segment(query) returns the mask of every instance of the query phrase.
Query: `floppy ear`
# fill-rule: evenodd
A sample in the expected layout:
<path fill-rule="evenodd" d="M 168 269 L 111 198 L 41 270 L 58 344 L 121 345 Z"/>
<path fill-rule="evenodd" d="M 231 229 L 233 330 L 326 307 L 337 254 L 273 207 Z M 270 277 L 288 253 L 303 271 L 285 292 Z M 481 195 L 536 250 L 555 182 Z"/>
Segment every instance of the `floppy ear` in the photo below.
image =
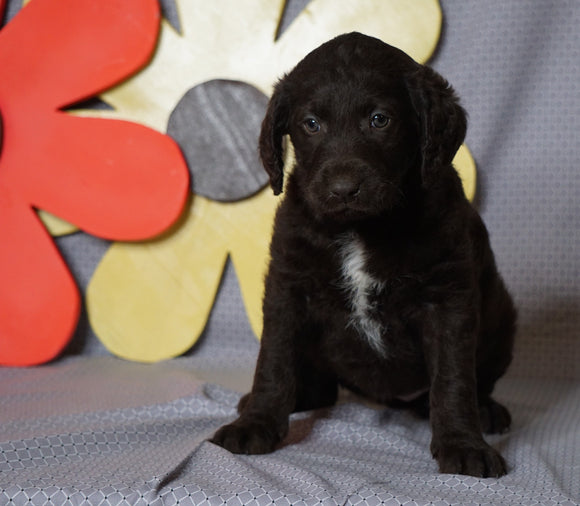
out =
<path fill-rule="evenodd" d="M 457 97 L 453 89 L 443 77 L 427 66 L 418 66 L 418 70 L 410 76 L 407 81 L 412 103 L 419 117 L 420 125 L 422 164 L 422 176 L 425 183 L 441 167 L 450 165 L 457 151 L 463 142 L 465 137 L 467 126 L 467 120 L 466 113 L 460 105 Z"/>
<path fill-rule="evenodd" d="M 283 139 L 284 135 L 288 132 L 289 110 L 288 100 L 283 88 L 283 81 L 280 81 L 276 86 L 273 94 L 269 102 L 266 114 L 262 123 L 259 141 L 259 153 L 263 165 L 270 178 L 270 184 L 275 195 L 281 194 L 283 186 L 283 166 L 284 168 Z"/>

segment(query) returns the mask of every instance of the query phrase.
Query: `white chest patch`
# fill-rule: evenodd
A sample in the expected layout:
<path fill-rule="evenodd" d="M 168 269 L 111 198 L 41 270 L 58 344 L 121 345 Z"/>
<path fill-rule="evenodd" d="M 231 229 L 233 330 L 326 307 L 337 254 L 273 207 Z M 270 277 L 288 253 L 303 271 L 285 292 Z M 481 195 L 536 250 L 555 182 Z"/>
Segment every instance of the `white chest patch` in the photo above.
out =
<path fill-rule="evenodd" d="M 349 325 L 353 326 L 372 348 L 382 356 L 387 355 L 383 339 L 386 328 L 377 317 L 377 297 L 385 288 L 385 283 L 373 278 L 366 269 L 367 254 L 364 245 L 357 236 L 347 235 L 341 243 L 342 269 L 343 286 L 348 295 L 352 313 L 350 318 Z"/>

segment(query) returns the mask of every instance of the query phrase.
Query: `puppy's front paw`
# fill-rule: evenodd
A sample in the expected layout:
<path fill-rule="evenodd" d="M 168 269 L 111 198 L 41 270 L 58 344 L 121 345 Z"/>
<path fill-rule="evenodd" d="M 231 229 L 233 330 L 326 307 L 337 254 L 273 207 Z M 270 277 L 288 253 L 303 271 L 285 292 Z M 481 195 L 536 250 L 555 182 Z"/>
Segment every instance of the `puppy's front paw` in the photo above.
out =
<path fill-rule="evenodd" d="M 262 454 L 272 452 L 283 437 L 274 425 L 262 422 L 240 418 L 234 422 L 219 429 L 210 441 L 224 448 L 233 453 L 240 454 Z"/>
<path fill-rule="evenodd" d="M 505 462 L 502 455 L 486 443 L 482 441 L 482 444 L 473 446 L 445 445 L 438 447 L 434 445 L 432 448 L 433 455 L 438 462 L 440 472 L 448 474 L 461 474 L 484 478 L 493 477 L 499 477 L 505 475 L 507 471 Z"/>

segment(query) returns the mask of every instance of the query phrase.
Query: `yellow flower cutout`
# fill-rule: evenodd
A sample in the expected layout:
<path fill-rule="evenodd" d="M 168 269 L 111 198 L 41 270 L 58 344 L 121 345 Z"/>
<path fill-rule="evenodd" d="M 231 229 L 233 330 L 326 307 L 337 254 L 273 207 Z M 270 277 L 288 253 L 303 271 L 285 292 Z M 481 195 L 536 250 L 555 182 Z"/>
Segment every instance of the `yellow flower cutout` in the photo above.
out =
<path fill-rule="evenodd" d="M 377 37 L 404 50 L 419 62 L 426 62 L 438 43 L 442 16 L 438 0 L 313 0 L 277 40 L 276 35 L 285 4 L 285 0 L 176 0 L 182 29 L 180 35 L 164 20 L 157 51 L 150 65 L 128 81 L 101 96 L 113 107 L 114 111 L 97 111 L 98 115 L 139 122 L 164 132 L 171 129 L 181 102 L 192 104 L 204 103 L 219 108 L 211 94 L 212 87 L 201 86 L 218 80 L 243 83 L 269 96 L 276 81 L 314 48 L 341 33 L 357 31 Z M 253 196 L 234 200 L 213 195 L 201 196 L 197 184 L 203 185 L 203 176 L 193 170 L 193 195 L 188 209 L 177 226 L 163 237 L 145 243 L 114 243 L 102 259 L 87 289 L 86 303 L 91 324 L 95 332 L 111 352 L 127 359 L 150 362 L 177 356 L 190 349 L 202 333 L 210 313 L 228 256 L 233 261 L 252 330 L 260 337 L 262 326 L 261 302 L 272 226 L 277 200 L 266 186 L 266 177 L 258 176 Z M 462 147 L 455 161 L 468 196 L 472 198 L 475 188 L 475 166 L 467 149 Z M 228 127 L 226 109 L 213 128 Z M 192 161 L 204 146 L 192 148 Z M 214 174 L 213 182 L 218 186 L 223 175 Z M 212 166 L 204 169 L 211 176 Z M 257 151 L 254 143 L 249 149 Z"/>

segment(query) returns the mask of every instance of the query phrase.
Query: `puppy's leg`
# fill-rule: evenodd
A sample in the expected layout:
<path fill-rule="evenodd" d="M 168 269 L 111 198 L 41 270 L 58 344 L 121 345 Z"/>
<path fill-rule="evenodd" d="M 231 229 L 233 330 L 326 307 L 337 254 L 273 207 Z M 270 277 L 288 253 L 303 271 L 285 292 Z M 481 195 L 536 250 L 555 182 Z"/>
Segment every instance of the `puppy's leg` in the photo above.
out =
<path fill-rule="evenodd" d="M 299 369 L 297 376 L 296 397 L 296 403 L 292 412 L 308 411 L 331 406 L 336 403 L 338 396 L 338 383 L 336 378 L 332 375 L 326 374 L 312 366 L 303 364 Z M 242 414 L 252 395 L 253 394 L 249 393 L 242 397 L 238 405 L 238 412 Z"/>
<path fill-rule="evenodd" d="M 264 336 L 257 364 L 252 391 L 242 399 L 238 408 L 240 412 L 239 418 L 232 423 L 223 427 L 216 432 L 211 441 L 225 448 L 233 453 L 254 454 L 268 453 L 274 450 L 277 444 L 286 436 L 288 429 L 288 417 L 295 404 L 296 385 L 292 363 L 292 350 L 285 350 L 288 354 L 271 349 L 269 339 Z"/>
<path fill-rule="evenodd" d="M 507 408 L 495 401 L 491 396 L 497 380 L 504 375 L 512 359 L 512 353 L 514 337 L 516 326 L 516 312 L 511 299 L 500 280 L 498 289 L 491 298 L 493 302 L 487 310 L 481 340 L 485 349 L 480 355 L 477 366 L 478 404 L 482 431 L 489 434 L 506 432 L 511 424 L 511 417 Z"/>
<path fill-rule="evenodd" d="M 458 314 L 469 314 L 467 307 L 464 311 L 458 311 L 456 306 L 453 312 L 444 307 L 437 307 L 426 319 L 424 339 L 426 357 L 431 378 L 430 401 L 430 416 L 432 431 L 431 452 L 438 462 L 441 473 L 465 474 L 480 477 L 498 477 L 506 474 L 506 464 L 501 455 L 484 441 L 480 425 L 477 392 L 475 355 L 477 319 L 475 316 L 460 318 Z"/>
<path fill-rule="evenodd" d="M 336 403 L 338 396 L 338 383 L 336 377 L 331 374 L 323 372 L 312 363 L 304 361 L 300 366 L 297 378 L 296 403 L 293 411 L 305 411 L 332 406 Z"/>
<path fill-rule="evenodd" d="M 218 430 L 211 441 L 234 453 L 257 454 L 272 452 L 288 432 L 288 416 L 296 407 L 298 365 L 301 361 L 300 341 L 304 330 L 304 322 L 307 312 L 304 306 L 305 299 L 292 293 L 286 280 L 279 280 L 271 271 L 267 279 L 264 303 L 264 329 L 251 392 L 243 398 L 239 405 L 240 415 L 238 419 Z"/>
<path fill-rule="evenodd" d="M 481 430 L 486 434 L 494 434 L 507 432 L 511 424 L 511 416 L 508 410 L 502 405 L 488 395 L 478 396 L 478 407 Z M 411 411 L 417 416 L 423 419 L 429 419 L 430 415 L 430 407 L 429 392 L 412 401 L 405 401 L 395 400 L 387 404 L 391 407 L 398 409 L 406 409 Z"/>
<path fill-rule="evenodd" d="M 511 346 L 509 352 L 503 352 L 499 346 L 498 352 L 491 355 L 489 358 L 478 365 L 477 379 L 478 391 L 478 403 L 481 428 L 483 432 L 489 434 L 504 433 L 509 430 L 511 423 L 511 416 L 507 408 L 496 401 L 491 397 L 496 381 L 503 375 L 511 359 Z"/>

